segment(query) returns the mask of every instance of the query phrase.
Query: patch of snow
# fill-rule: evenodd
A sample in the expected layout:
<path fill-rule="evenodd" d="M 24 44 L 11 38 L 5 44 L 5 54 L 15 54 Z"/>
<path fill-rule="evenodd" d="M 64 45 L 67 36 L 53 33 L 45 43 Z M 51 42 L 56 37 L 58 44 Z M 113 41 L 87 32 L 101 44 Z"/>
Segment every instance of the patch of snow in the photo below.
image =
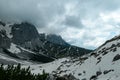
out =
<path fill-rule="evenodd" d="M 40 73 L 42 74 L 42 71 L 45 70 L 45 72 L 50 73 L 51 73 L 57 69 L 61 64 L 63 61 L 70 60 L 66 58 L 61 58 L 63 59 L 59 59 L 52 62 L 43 64 L 44 63 L 40 64 L 36 64 L 30 65 L 32 72 L 33 73 L 37 74 Z M 22 65 L 25 67 L 28 67 L 26 66 Z"/>
<path fill-rule="evenodd" d="M 18 46 L 13 43 L 11 43 L 10 49 L 7 49 L 11 52 L 17 54 L 21 52 L 22 51 L 18 48 L 16 47 Z"/>
<path fill-rule="evenodd" d="M 26 51 L 30 53 L 37 54 L 34 52 L 29 50 L 19 46 L 20 49 L 24 51 Z"/>

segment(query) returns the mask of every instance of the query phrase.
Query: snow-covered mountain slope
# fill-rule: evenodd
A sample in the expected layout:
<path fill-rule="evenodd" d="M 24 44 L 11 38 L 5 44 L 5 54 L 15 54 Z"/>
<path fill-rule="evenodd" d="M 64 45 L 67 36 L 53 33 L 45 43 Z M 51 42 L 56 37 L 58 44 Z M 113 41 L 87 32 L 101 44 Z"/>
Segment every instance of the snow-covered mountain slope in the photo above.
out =
<path fill-rule="evenodd" d="M 38 54 L 34 52 L 24 48 L 13 43 L 11 43 L 10 48 L 0 48 L 0 54 L 1 52 L 0 57 L 1 60 L 0 63 L 6 64 L 10 64 L 13 63 L 11 64 L 23 63 L 20 61 L 34 62 L 32 61 L 41 62 L 45 62 L 43 63 L 55 60 L 51 58 L 50 58 L 47 56 L 43 54 Z M 9 60 L 10 57 L 11 60 Z M 8 62 L 6 62 L 7 59 Z"/>
<path fill-rule="evenodd" d="M 53 61 L 54 59 L 40 53 L 38 54 L 35 52 L 28 49 L 24 49 L 26 48 L 22 46 L 15 43 L 14 41 L 15 35 L 19 35 L 21 34 L 14 33 L 14 29 L 13 29 L 15 24 L 7 23 L 3 23 L 5 22 L 0 21 L 0 53 L 3 54 L 7 55 L 8 56 L 0 55 L 1 56 L 0 59 L 1 60 L 0 63 L 9 64 L 17 63 L 21 63 L 22 62 L 18 62 L 20 61 L 23 60 L 29 60 L 42 62 L 46 62 Z M 23 41 L 23 43 L 25 43 L 24 41 L 26 41 L 23 37 L 18 36 L 18 37 L 15 38 L 17 38 L 16 41 L 24 40 Z M 34 39 L 34 37 L 37 35 L 35 34 L 32 35 L 35 35 L 35 36 L 32 37 L 31 35 L 31 38 L 30 36 L 29 39 L 30 40 L 32 39 L 30 38 Z M 33 33 L 38 33 L 34 31 L 32 32 L 31 32 L 28 34 Z M 21 25 L 20 27 L 17 28 L 21 29 Z M 16 60 L 20 59 L 19 60 L 19 61 L 16 61 L 15 60 L 16 59 Z M 30 27 L 31 30 L 35 29 L 33 28 L 31 29 Z M 19 39 L 21 40 L 17 40 L 18 38 L 19 37 Z M 28 30 L 27 28 L 28 32 L 29 32 L 29 28 Z M 11 59 L 10 61 L 9 58 L 11 58 Z M 14 61 L 11 61 L 12 60 L 14 59 L 14 60 Z M 22 27 L 24 27 L 23 25 Z M 20 32 L 19 30 L 18 32 Z M 27 34 L 23 34 L 25 35 Z M 4 57 L 4 61 L 3 59 Z M 39 38 L 39 35 L 38 36 Z M 27 38 L 26 36 L 25 37 Z"/>
<path fill-rule="evenodd" d="M 67 73 L 67 75 L 71 74 L 75 76 L 77 79 L 82 80 L 120 80 L 120 36 L 118 36 L 108 41 L 103 45 L 101 46 L 90 54 L 85 55 L 81 57 L 75 58 L 65 58 L 59 59 L 53 62 L 39 65 L 38 64 L 36 65 L 31 65 L 31 69 L 33 73 L 42 73 L 43 69 L 44 70 L 49 73 L 54 74 L 61 76 L 66 75 Z"/>
<path fill-rule="evenodd" d="M 35 52 L 37 53 L 41 53 L 47 55 L 47 56 L 56 58 L 70 56 L 79 56 L 84 54 L 87 53 L 91 52 L 91 50 L 86 49 L 77 47 L 75 46 L 69 45 L 59 36 L 55 35 L 51 34 L 53 35 L 47 34 L 49 35 L 39 34 L 38 32 L 34 25 L 31 24 L 26 22 L 24 22 L 20 24 L 14 24 L 12 27 L 12 32 L 11 34 L 13 35 L 12 40 L 15 44 L 19 45 L 25 48 Z"/>
<path fill-rule="evenodd" d="M 34 63 L 34 62 L 27 61 L 25 60 L 17 59 L 15 58 L 2 53 L 0 53 L 0 64 L 16 64 L 20 63 L 21 64 L 28 65 Z"/>

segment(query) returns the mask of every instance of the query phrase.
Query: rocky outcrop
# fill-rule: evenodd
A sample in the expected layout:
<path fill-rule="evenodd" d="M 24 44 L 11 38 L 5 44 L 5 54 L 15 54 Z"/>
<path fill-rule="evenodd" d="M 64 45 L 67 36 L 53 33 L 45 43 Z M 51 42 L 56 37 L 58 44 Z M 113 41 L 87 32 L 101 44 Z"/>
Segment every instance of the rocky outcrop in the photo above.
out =
<path fill-rule="evenodd" d="M 0 47 L 3 48 L 9 48 L 10 46 L 10 39 L 6 36 L 6 32 L 3 30 L 1 30 L 0 33 Z"/>
<path fill-rule="evenodd" d="M 34 25 L 30 24 L 31 23 L 23 22 L 25 23 L 18 24 L 14 24 L 12 27 L 12 33 L 11 34 L 13 35 L 12 39 L 13 43 L 20 45 L 25 43 L 26 42 L 30 41 L 39 37 L 39 35 Z"/>
<path fill-rule="evenodd" d="M 47 34 L 49 35 L 45 35 L 45 39 L 50 42 L 61 45 L 69 46 L 69 44 L 63 40 L 61 36 L 59 35 L 51 34 Z"/>

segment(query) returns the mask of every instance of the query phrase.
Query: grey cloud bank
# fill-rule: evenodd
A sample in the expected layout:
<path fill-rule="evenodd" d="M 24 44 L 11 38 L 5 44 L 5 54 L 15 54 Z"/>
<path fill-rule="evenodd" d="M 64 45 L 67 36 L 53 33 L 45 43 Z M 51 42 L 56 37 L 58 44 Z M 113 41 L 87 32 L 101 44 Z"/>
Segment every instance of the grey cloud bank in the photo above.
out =
<path fill-rule="evenodd" d="M 97 47 L 107 40 L 108 39 L 112 38 L 114 36 L 119 34 L 120 30 L 119 31 L 120 18 L 119 13 L 120 15 L 120 0 L 75 0 L 0 0 L 0 19 L 10 21 L 20 22 L 25 21 L 29 22 L 35 25 L 39 31 L 39 32 L 52 33 L 58 34 L 62 36 L 66 41 L 74 45 L 76 45 L 82 47 L 93 49 Z"/>

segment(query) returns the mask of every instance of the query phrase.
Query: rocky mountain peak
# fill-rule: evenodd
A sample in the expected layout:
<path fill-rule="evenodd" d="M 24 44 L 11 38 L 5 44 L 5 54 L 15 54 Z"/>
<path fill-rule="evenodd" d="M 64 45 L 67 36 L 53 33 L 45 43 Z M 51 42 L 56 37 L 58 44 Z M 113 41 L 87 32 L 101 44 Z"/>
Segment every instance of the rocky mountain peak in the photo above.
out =
<path fill-rule="evenodd" d="M 38 31 L 37 30 L 34 25 L 31 24 L 26 22 L 24 22 L 20 24 L 14 24 L 12 27 L 12 32 L 13 38 L 12 39 L 14 43 L 18 44 L 22 44 L 26 42 L 30 41 L 39 37 Z"/>
<path fill-rule="evenodd" d="M 43 39 L 53 43 L 56 44 L 68 46 L 70 45 L 59 35 L 53 34 L 48 34 L 42 33 L 40 34 L 39 35 L 41 40 L 43 40 Z"/>

